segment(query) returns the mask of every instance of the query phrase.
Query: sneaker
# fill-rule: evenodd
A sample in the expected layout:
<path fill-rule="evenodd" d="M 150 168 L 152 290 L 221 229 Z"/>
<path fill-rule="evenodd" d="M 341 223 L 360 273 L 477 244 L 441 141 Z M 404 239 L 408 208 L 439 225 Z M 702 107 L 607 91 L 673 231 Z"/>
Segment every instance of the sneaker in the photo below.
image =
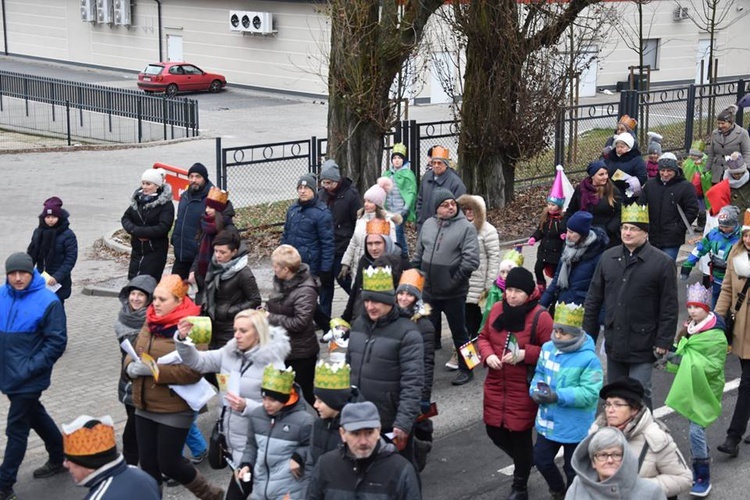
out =
<path fill-rule="evenodd" d="M 445 367 L 449 369 L 450 370 L 456 370 L 459 368 L 457 351 L 454 348 L 450 359 L 445 363 Z"/>
<path fill-rule="evenodd" d="M 473 372 L 467 371 L 459 371 L 458 375 L 453 379 L 451 383 L 456 386 L 465 385 L 473 379 Z"/>
<path fill-rule="evenodd" d="M 208 454 L 208 448 L 201 453 L 196 456 L 191 457 L 190 461 L 191 463 L 196 465 L 202 463 L 206 458 Z"/>
<path fill-rule="evenodd" d="M 62 463 L 57 464 L 47 461 L 43 466 L 33 471 L 33 478 L 47 478 L 66 471 Z"/>
<path fill-rule="evenodd" d="M 690 495 L 697 497 L 707 497 L 711 490 L 711 486 L 710 481 L 706 481 L 698 479 L 694 484 L 690 491 Z"/>
<path fill-rule="evenodd" d="M 16 495 L 12 489 L 0 489 L 0 500 L 17 500 L 17 496 Z"/>

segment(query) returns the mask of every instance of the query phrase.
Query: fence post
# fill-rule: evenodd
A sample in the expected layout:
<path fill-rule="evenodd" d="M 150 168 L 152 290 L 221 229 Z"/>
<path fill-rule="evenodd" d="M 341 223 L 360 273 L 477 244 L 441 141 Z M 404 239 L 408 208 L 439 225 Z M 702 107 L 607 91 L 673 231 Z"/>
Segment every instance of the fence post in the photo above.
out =
<path fill-rule="evenodd" d="M 416 120 L 410 120 L 408 125 L 409 137 L 409 143 L 407 152 L 410 156 L 412 169 L 416 177 L 418 185 L 421 183 L 421 149 L 419 131 L 419 127 Z"/>
<path fill-rule="evenodd" d="M 28 82 L 28 78 L 24 78 L 23 80 L 24 86 L 24 93 L 25 105 L 26 117 L 30 116 L 29 115 L 29 107 Z"/>
<path fill-rule="evenodd" d="M 695 104 L 696 92 L 696 87 L 694 84 L 690 84 L 688 88 L 686 104 L 686 114 L 684 144 L 684 151 L 688 152 L 692 143 L 694 131 Z"/>
<path fill-rule="evenodd" d="M 395 125 L 394 136 L 394 144 L 398 143 L 402 143 L 403 141 L 402 136 L 403 138 L 402 124 L 405 122 L 401 121 L 397 121 Z"/>
<path fill-rule="evenodd" d="M 310 140 L 309 148 L 308 167 L 308 172 L 311 173 L 316 174 L 317 170 L 316 166 L 318 161 L 319 152 L 318 151 L 318 142 L 316 136 L 312 136 Z"/>
<path fill-rule="evenodd" d="M 136 109 L 137 119 L 137 127 L 138 143 L 142 143 L 142 97 L 139 96 L 136 101 L 137 107 L 136 105 L 137 111 Z"/>
<path fill-rule="evenodd" d="M 216 168 L 217 180 L 217 184 L 220 189 L 226 190 L 227 181 L 226 176 L 226 171 L 223 160 L 222 141 L 219 135 L 215 140 Z"/>
<path fill-rule="evenodd" d="M 565 134 L 564 125 L 565 109 L 563 106 L 558 112 L 555 124 L 554 156 L 555 165 L 564 165 L 565 145 Z"/>
<path fill-rule="evenodd" d="M 69 100 L 66 100 L 66 113 L 67 135 L 67 146 L 71 146 L 72 143 L 71 138 L 71 130 L 70 109 L 70 104 Z"/>
<path fill-rule="evenodd" d="M 744 97 L 745 93 L 745 83 L 743 79 L 738 80 L 737 93 L 737 102 Z M 736 122 L 741 128 L 744 128 L 743 122 L 744 114 L 744 108 L 739 108 L 737 113 L 737 117 Z"/>
<path fill-rule="evenodd" d="M 168 136 L 167 127 L 167 98 L 166 93 L 165 93 L 162 99 L 163 127 L 163 134 L 164 140 L 167 140 Z"/>

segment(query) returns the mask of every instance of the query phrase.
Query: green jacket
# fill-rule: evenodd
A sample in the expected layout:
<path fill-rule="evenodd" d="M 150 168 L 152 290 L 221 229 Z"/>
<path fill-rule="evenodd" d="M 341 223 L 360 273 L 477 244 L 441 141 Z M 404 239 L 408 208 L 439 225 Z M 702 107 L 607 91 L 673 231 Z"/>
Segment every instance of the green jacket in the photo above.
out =
<path fill-rule="evenodd" d="M 711 170 L 705 168 L 707 161 L 707 155 L 703 154 L 702 164 L 698 165 L 689 157 L 684 160 L 682 164 L 682 168 L 684 173 L 685 179 L 694 184 L 694 178 L 695 174 L 698 174 L 700 181 L 702 196 L 712 187 L 711 177 Z M 710 202 L 706 199 L 706 203 L 710 209 L 710 203 Z"/>
<path fill-rule="evenodd" d="M 681 339 L 678 344 L 676 354 L 682 357 L 679 365 L 667 364 L 667 370 L 676 374 L 673 384 L 666 399 L 665 404 L 694 423 L 706 427 L 719 417 L 722 411 L 721 402 L 724 387 L 725 375 L 724 370 L 727 352 L 727 342 L 723 329 L 723 323 L 717 318 L 718 323 L 714 328 Z"/>
<path fill-rule="evenodd" d="M 503 294 L 503 290 L 494 282 L 490 289 L 486 298 L 486 302 L 483 311 L 482 321 L 478 330 L 481 332 L 483 328 L 485 323 L 488 318 L 493 305 L 497 302 L 501 301 Z"/>
<path fill-rule="evenodd" d="M 403 200 L 408 210 L 408 214 L 404 215 L 404 220 L 408 222 L 413 222 L 417 219 L 415 211 L 417 194 L 417 184 L 415 175 L 407 162 L 404 167 L 399 170 L 395 170 L 389 169 L 382 173 L 384 177 L 388 177 L 393 179 Z"/>

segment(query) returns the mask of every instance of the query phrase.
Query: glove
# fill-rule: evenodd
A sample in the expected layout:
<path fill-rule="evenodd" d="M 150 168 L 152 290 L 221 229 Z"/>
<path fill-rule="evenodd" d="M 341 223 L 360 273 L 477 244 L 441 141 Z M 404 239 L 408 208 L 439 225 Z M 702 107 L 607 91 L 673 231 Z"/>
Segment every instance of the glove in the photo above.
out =
<path fill-rule="evenodd" d="M 538 405 L 545 404 L 552 404 L 558 401 L 558 397 L 555 391 L 551 391 L 548 393 L 543 393 L 539 391 L 534 391 L 531 396 L 532 400 L 534 400 Z"/>
<path fill-rule="evenodd" d="M 634 176 L 630 176 L 626 178 L 626 182 L 632 191 L 634 195 L 636 195 L 640 194 L 641 190 L 641 184 L 638 178 Z"/>
<path fill-rule="evenodd" d="M 528 247 L 529 246 L 531 246 L 535 245 L 536 241 L 537 240 L 533 237 L 530 237 L 527 242 Z"/>
<path fill-rule="evenodd" d="M 683 281 L 687 281 L 689 277 L 691 269 L 687 268 L 682 267 L 680 273 L 680 279 Z"/>
<path fill-rule="evenodd" d="M 682 356 L 675 353 L 676 352 L 669 351 L 665 356 L 666 361 L 669 363 L 679 366 L 681 362 Z"/>
<path fill-rule="evenodd" d="M 152 376 L 152 372 L 150 368 L 146 365 L 140 361 L 136 361 L 129 364 L 126 369 L 128 376 L 132 379 L 139 377 Z"/>
<path fill-rule="evenodd" d="M 430 411 L 431 403 L 429 400 L 423 400 L 421 401 L 420 402 L 420 412 L 421 414 L 425 414 L 429 412 Z"/>
<path fill-rule="evenodd" d="M 342 281 L 346 279 L 349 274 L 350 268 L 346 265 L 342 265 L 341 269 L 337 277 L 338 280 Z"/>
<path fill-rule="evenodd" d="M 319 272 L 318 276 L 323 286 L 329 287 L 333 286 L 333 276 L 331 272 L 327 272 Z"/>

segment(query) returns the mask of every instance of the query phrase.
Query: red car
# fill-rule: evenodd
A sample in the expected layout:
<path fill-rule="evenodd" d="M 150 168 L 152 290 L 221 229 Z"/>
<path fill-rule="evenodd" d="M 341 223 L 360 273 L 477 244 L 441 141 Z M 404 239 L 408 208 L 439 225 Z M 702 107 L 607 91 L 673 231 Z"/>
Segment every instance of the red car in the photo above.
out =
<path fill-rule="evenodd" d="M 147 93 L 164 92 L 169 96 L 173 96 L 180 92 L 208 91 L 213 93 L 218 92 L 226 86 L 226 80 L 223 75 L 207 73 L 195 65 L 183 62 L 162 62 L 150 64 L 138 75 L 138 87 Z"/>

